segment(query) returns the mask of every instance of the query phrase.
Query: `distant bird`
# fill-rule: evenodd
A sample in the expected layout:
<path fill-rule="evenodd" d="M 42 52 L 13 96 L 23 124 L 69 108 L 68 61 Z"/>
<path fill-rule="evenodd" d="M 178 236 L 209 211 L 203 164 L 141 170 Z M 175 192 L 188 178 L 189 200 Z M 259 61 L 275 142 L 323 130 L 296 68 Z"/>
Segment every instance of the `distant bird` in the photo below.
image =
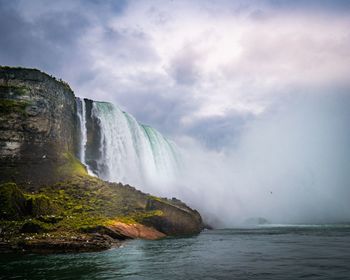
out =
<path fill-rule="evenodd" d="M 272 191 L 270 191 L 270 194 L 272 194 Z"/>

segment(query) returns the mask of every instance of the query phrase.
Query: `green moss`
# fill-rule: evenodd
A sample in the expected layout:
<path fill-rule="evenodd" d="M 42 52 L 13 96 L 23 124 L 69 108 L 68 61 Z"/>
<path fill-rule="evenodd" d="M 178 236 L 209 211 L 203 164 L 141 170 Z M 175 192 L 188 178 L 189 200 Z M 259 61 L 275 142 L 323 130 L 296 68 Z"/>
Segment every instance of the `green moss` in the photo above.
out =
<path fill-rule="evenodd" d="M 4 93 L 5 94 L 8 96 L 20 96 L 27 95 L 30 93 L 30 89 L 28 87 L 24 86 L 16 86 L 0 85 L 0 93 Z"/>
<path fill-rule="evenodd" d="M 164 202 L 164 200 L 158 197 L 154 196 L 150 196 L 150 200 L 151 199 L 161 202 Z"/>
<path fill-rule="evenodd" d="M 125 216 L 121 216 L 116 218 L 116 220 L 127 224 L 142 223 L 145 219 L 157 216 L 162 216 L 165 214 L 160 210 L 156 210 L 152 211 L 143 211 L 135 212 Z"/>
<path fill-rule="evenodd" d="M 21 237 L 23 233 L 26 237 L 32 231 L 36 231 L 39 236 L 41 232 L 48 232 L 51 234 L 63 235 L 68 233 L 73 235 L 86 233 L 88 229 L 101 226 L 106 226 L 111 225 L 117 221 L 123 222 L 128 224 L 141 223 L 148 218 L 163 215 L 162 211 L 146 211 L 147 202 L 151 197 L 141 193 L 130 187 L 126 187 L 119 184 L 108 183 L 104 182 L 97 178 L 88 176 L 73 176 L 68 179 L 57 184 L 40 188 L 36 193 L 24 194 L 24 199 L 27 211 L 27 216 L 23 216 L 17 223 L 8 224 L 6 227 L 11 234 L 5 234 Z M 24 229 L 27 233 L 23 232 L 23 224 L 30 223 Z M 74 158 L 68 157 L 74 164 Z M 0 220 L 0 227 L 3 228 L 1 221 Z M 33 220 L 35 225 L 31 224 Z"/>
<path fill-rule="evenodd" d="M 20 232 L 25 233 L 39 233 L 53 231 L 51 230 L 55 229 L 55 225 L 47 223 L 34 219 L 33 220 L 29 220 L 24 223 L 23 224 L 20 229 Z"/>
<path fill-rule="evenodd" d="M 26 111 L 25 110 L 28 105 L 30 105 L 30 102 L 24 100 L 8 99 L 0 99 L 0 112 L 3 114 L 17 113 L 18 114 L 26 115 Z"/>
<path fill-rule="evenodd" d="M 88 174 L 86 168 L 75 156 L 70 153 L 64 153 L 62 156 L 62 160 L 63 164 L 57 169 L 58 176 L 61 177 L 69 177 L 74 175 L 81 176 L 88 176 Z"/>
<path fill-rule="evenodd" d="M 43 215 L 38 217 L 38 220 L 42 222 L 51 224 L 55 224 L 63 220 L 63 217 L 62 216 L 52 215 Z"/>
<path fill-rule="evenodd" d="M 25 212 L 25 199 L 23 194 L 19 189 L 15 183 L 6 183 L 1 185 L 0 186 L 0 218 L 5 219 L 17 219 L 22 216 Z"/>
<path fill-rule="evenodd" d="M 98 226 L 106 224 L 108 220 L 106 217 L 96 215 L 87 215 L 86 213 L 82 213 L 84 214 L 68 216 L 65 220 L 63 220 L 57 225 L 62 229 L 67 230 L 80 231 L 87 228 L 92 227 Z"/>
<path fill-rule="evenodd" d="M 54 214 L 58 212 L 58 207 L 51 201 L 49 197 L 44 194 L 27 194 L 25 195 L 26 199 L 26 208 L 29 215 L 36 217 L 44 215 L 49 215 Z"/>

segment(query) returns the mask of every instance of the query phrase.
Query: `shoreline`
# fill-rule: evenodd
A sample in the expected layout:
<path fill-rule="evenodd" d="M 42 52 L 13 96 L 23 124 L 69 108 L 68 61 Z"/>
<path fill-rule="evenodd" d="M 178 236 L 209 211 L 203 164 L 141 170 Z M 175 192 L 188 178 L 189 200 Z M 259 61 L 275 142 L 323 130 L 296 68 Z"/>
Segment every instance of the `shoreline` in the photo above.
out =
<path fill-rule="evenodd" d="M 73 239 L 63 238 L 43 239 L 39 238 L 28 241 L 21 241 L 17 243 L 8 243 L 0 241 L 0 254 L 29 254 L 33 253 L 38 254 L 57 254 L 74 253 L 95 252 L 104 251 L 109 249 L 116 248 L 120 247 L 124 241 L 120 240 L 113 239 L 107 235 L 103 235 L 95 234 L 97 235 L 83 236 L 77 236 Z"/>

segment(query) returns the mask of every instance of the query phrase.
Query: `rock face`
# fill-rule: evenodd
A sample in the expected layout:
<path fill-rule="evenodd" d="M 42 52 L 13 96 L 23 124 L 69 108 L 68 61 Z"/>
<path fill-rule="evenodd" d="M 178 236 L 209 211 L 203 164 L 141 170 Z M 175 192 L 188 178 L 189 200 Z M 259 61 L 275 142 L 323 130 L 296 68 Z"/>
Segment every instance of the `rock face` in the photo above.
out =
<path fill-rule="evenodd" d="M 77 114 L 77 104 L 74 94 L 67 84 L 35 69 L 0 67 L 0 249 L 39 251 L 84 251 L 106 249 L 119 243 L 120 240 L 131 238 L 158 239 L 170 235 L 184 235 L 200 233 L 202 226 L 202 219 L 198 212 L 175 199 L 158 198 L 141 192 L 130 186 L 117 183 L 110 183 L 88 175 L 85 167 L 77 159 L 80 136 L 79 130 L 80 126 Z M 88 129 L 86 158 L 93 170 L 100 155 L 99 143 L 100 135 L 98 120 L 91 117 L 92 101 L 86 99 L 86 125 Z"/>
<path fill-rule="evenodd" d="M 65 174 L 60 174 L 59 167 L 69 160 L 69 155 L 76 154 L 77 139 L 76 134 L 76 113 L 75 96 L 67 84 L 35 69 L 0 67 L 0 182 L 14 181 L 18 183 L 33 184 L 44 184 L 54 182 L 60 179 Z"/>
<path fill-rule="evenodd" d="M 93 101 L 85 98 L 86 110 L 86 118 L 87 136 L 86 151 L 85 160 L 88 165 L 94 173 L 94 174 L 98 174 L 104 170 L 98 170 L 98 161 L 101 157 L 101 153 L 100 144 L 101 134 L 99 120 L 93 117 L 92 111 L 93 105 Z"/>
<path fill-rule="evenodd" d="M 157 199 L 149 199 L 147 203 L 146 209 L 149 211 L 153 211 L 157 210 L 162 212 L 163 214 L 159 216 L 152 216 L 144 220 L 145 224 L 148 224 L 154 227 L 158 230 L 168 235 L 175 235 L 179 234 L 184 235 L 198 233 L 201 231 L 203 223 L 200 215 L 197 211 L 190 208 L 181 202 L 174 202 L 173 200 Z"/>

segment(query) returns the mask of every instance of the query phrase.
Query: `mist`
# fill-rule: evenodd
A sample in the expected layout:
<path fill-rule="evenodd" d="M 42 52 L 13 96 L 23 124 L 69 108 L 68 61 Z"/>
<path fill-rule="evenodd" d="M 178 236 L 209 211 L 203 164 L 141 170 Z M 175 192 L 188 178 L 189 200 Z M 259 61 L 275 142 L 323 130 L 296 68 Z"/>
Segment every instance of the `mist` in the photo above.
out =
<path fill-rule="evenodd" d="M 229 145 L 219 151 L 209 149 L 193 139 L 189 138 L 179 140 L 183 156 L 183 168 L 175 183 L 156 189 L 157 193 L 169 196 L 176 196 L 200 211 L 208 224 L 217 227 L 229 227 L 241 224 L 250 218 L 263 217 L 271 223 L 283 224 L 296 223 L 338 223 L 350 221 L 350 184 L 350 135 L 349 126 L 350 114 L 349 110 L 350 98 L 347 94 L 339 93 L 324 94 L 308 94 L 289 96 L 269 110 L 246 123 L 239 136 Z"/>

